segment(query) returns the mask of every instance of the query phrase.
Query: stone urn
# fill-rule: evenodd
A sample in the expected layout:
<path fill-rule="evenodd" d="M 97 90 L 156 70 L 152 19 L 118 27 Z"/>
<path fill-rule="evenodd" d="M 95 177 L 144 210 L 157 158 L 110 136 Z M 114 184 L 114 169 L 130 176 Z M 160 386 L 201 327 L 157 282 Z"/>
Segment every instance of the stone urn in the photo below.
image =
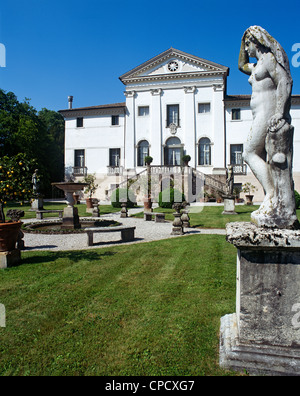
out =
<path fill-rule="evenodd" d="M 87 209 L 92 209 L 93 207 L 93 199 L 91 198 L 86 198 L 86 205 Z"/>

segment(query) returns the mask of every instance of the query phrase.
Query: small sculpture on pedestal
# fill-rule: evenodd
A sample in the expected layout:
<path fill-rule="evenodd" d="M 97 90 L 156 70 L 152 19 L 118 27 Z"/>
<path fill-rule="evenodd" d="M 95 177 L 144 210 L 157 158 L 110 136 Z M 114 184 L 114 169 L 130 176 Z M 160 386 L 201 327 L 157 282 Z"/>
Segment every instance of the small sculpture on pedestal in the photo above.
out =
<path fill-rule="evenodd" d="M 39 210 L 43 210 L 43 199 L 41 195 L 40 189 L 41 183 L 39 172 L 38 168 L 37 170 L 36 168 L 32 176 L 33 192 L 33 196 L 34 198 L 32 202 L 31 209 L 33 211 Z"/>

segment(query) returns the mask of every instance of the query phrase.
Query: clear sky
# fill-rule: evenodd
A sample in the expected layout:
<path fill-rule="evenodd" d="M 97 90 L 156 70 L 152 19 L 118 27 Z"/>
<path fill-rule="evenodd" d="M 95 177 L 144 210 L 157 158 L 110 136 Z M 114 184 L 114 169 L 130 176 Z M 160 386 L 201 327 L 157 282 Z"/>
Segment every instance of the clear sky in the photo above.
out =
<path fill-rule="evenodd" d="M 74 95 L 74 107 L 98 105 L 125 101 L 124 86 L 119 80 L 119 76 L 171 47 L 229 67 L 228 94 L 251 94 L 251 89 L 246 76 L 238 71 L 237 64 L 241 38 L 245 30 L 252 25 L 260 25 L 282 44 L 290 60 L 294 85 L 293 94 L 300 94 L 300 68 L 292 67 L 292 58 L 297 54 L 291 50 L 294 43 L 300 43 L 299 0 L 248 1 L 170 0 L 21 0 L 0 0 L 0 43 L 4 44 L 6 49 L 6 67 L 0 67 L 0 88 L 14 92 L 21 102 L 26 97 L 31 99 L 31 104 L 39 110 L 44 107 L 54 110 L 67 108 L 67 95 Z"/>

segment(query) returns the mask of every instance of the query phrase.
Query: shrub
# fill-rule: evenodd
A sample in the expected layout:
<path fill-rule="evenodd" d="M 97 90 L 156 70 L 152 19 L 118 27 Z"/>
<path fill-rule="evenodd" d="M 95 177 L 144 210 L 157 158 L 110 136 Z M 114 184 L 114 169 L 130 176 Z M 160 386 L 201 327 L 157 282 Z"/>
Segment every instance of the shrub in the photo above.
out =
<path fill-rule="evenodd" d="M 294 194 L 295 192 L 295 198 L 296 208 L 297 210 L 300 206 L 300 195 L 295 189 Z"/>
<path fill-rule="evenodd" d="M 166 189 L 159 193 L 159 206 L 162 208 L 169 208 L 171 209 L 174 202 L 181 202 L 185 201 L 185 199 L 184 194 L 179 191 L 172 188 L 170 189 Z"/>
<path fill-rule="evenodd" d="M 136 198 L 133 192 L 132 191 L 125 188 L 119 188 L 114 191 L 113 192 L 111 198 L 111 203 L 113 207 L 117 208 L 121 208 L 122 201 L 121 203 L 120 200 L 121 198 L 121 201 L 125 199 L 127 200 L 127 207 L 130 208 L 134 207 L 136 204 Z"/>

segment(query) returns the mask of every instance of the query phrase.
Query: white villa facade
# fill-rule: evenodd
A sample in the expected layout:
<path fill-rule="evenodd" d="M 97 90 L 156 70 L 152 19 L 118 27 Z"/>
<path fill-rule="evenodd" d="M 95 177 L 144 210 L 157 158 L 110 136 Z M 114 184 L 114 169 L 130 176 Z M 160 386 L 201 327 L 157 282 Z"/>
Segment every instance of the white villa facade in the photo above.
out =
<path fill-rule="evenodd" d="M 250 96 L 241 95 L 235 96 L 227 95 L 227 79 L 229 75 L 229 68 L 171 48 L 119 77 L 125 86 L 126 102 L 82 108 L 73 108 L 71 96 L 69 100 L 69 109 L 59 111 L 65 117 L 65 165 L 67 174 L 74 174 L 79 180 L 86 174 L 96 174 L 99 187 L 94 197 L 105 199 L 111 189 L 125 180 L 145 170 L 144 157 L 149 154 L 153 159 L 152 166 L 160 172 L 179 172 L 183 155 L 187 154 L 191 156 L 190 167 L 203 174 L 224 182 L 228 165 L 233 164 L 235 173 L 235 183 L 239 186 L 248 181 L 257 186 L 258 190 L 255 194 L 255 200 L 259 201 L 263 199 L 263 191 L 250 169 L 242 161 L 243 146 L 251 127 L 252 117 L 250 106 Z M 295 189 L 300 192 L 300 95 L 293 95 L 291 115 L 294 128 L 294 173 Z"/>

